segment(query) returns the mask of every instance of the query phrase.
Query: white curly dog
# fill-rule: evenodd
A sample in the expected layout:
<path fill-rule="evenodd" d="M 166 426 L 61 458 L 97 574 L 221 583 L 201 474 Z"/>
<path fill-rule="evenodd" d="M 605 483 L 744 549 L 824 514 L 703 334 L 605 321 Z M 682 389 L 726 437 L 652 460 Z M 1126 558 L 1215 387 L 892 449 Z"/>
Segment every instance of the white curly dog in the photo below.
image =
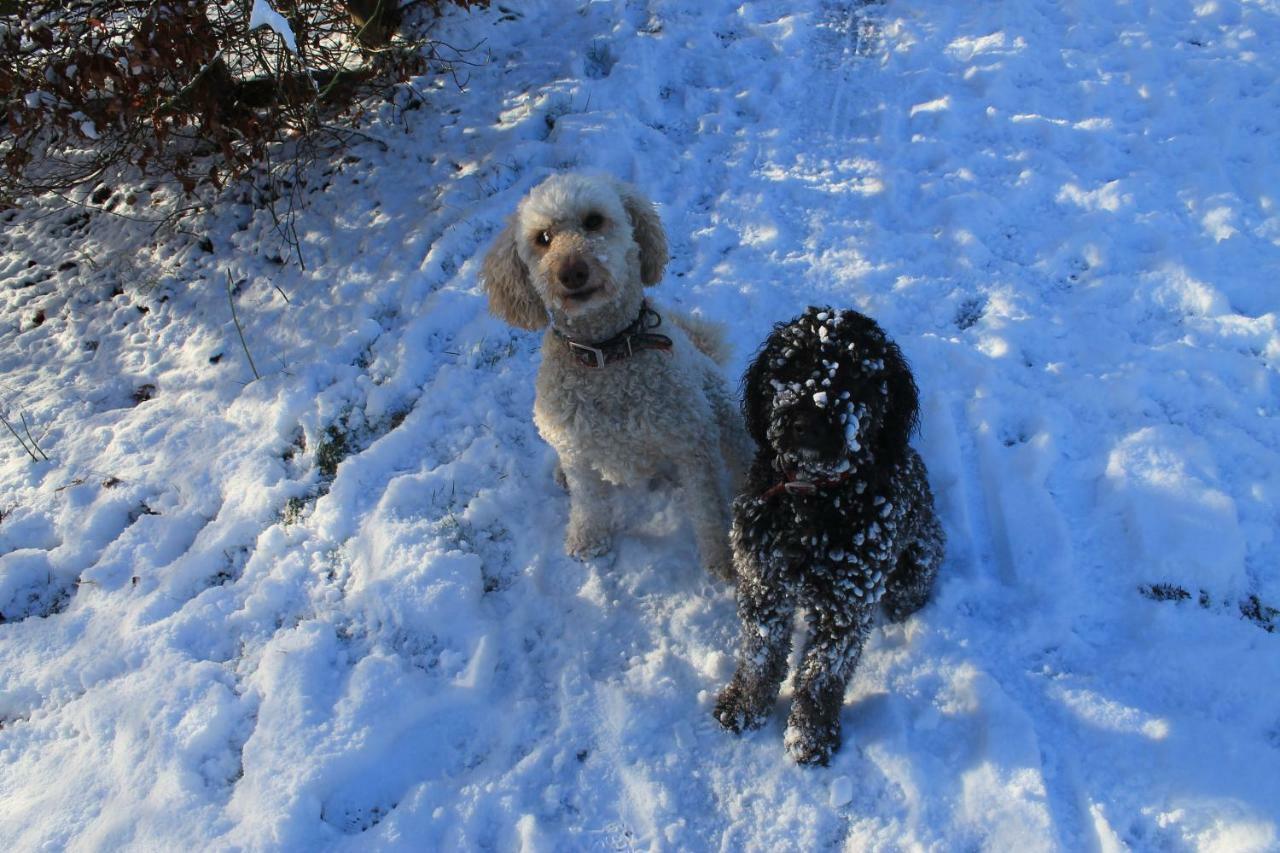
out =
<path fill-rule="evenodd" d="M 565 543 L 568 554 L 580 559 L 601 555 L 612 547 L 610 485 L 639 483 L 666 476 L 682 486 L 703 562 L 715 576 L 732 581 L 732 562 L 728 543 L 729 505 L 753 451 L 734 398 L 716 362 L 725 355 L 717 327 L 653 307 L 646 299 L 645 287 L 659 283 L 668 258 L 666 235 L 654 206 L 630 186 L 610 177 L 563 173 L 546 179 L 525 197 L 484 258 L 482 276 L 492 312 L 513 325 L 528 329 L 545 328 L 533 416 L 542 437 L 557 450 L 571 505 Z"/>

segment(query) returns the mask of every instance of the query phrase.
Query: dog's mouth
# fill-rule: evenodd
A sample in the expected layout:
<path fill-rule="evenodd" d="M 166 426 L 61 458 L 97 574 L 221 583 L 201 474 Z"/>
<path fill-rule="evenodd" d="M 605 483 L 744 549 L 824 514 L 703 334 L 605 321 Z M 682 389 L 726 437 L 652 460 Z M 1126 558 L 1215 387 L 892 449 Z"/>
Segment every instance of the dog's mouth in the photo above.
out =
<path fill-rule="evenodd" d="M 795 447 L 778 454 L 785 468 L 797 476 L 815 478 L 828 477 L 847 472 L 851 469 L 850 459 L 844 454 L 830 455 L 808 447 Z"/>
<path fill-rule="evenodd" d="M 597 286 L 565 292 L 563 297 L 571 303 L 582 304 L 590 300 L 590 299 L 603 288 Z"/>
<path fill-rule="evenodd" d="M 821 418 L 808 416 L 802 413 L 797 417 L 785 418 L 770 438 L 776 452 L 788 470 L 801 477 L 814 478 L 830 477 L 847 471 L 850 467 L 850 448 L 844 441 L 837 427 Z"/>

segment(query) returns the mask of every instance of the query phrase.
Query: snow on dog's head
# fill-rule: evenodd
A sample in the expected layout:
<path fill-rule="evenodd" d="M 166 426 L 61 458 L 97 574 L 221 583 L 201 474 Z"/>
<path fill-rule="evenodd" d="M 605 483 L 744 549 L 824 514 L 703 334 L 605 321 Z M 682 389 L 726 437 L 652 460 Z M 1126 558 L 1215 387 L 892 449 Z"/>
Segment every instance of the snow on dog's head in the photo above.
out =
<path fill-rule="evenodd" d="M 546 325 L 549 316 L 554 320 L 567 321 L 625 303 L 639 303 L 642 287 L 659 282 L 668 257 L 665 233 L 653 205 L 629 185 L 609 177 L 570 173 L 554 175 L 530 191 L 486 255 L 482 272 L 492 311 L 514 325 L 535 330 Z"/>
<path fill-rule="evenodd" d="M 889 463 L 901 456 L 917 420 L 918 392 L 902 353 L 873 320 L 859 313 L 812 306 L 802 316 L 776 326 L 744 378 L 744 409 L 749 429 L 759 445 L 770 448 L 785 468 L 807 476 L 832 476 L 871 462 Z"/>

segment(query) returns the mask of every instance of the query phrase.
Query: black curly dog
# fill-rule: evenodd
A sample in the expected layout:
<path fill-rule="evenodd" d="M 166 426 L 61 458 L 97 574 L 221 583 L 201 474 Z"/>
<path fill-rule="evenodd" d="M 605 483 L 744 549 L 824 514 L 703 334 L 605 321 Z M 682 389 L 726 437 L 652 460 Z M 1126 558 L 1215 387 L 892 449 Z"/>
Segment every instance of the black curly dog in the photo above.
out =
<path fill-rule="evenodd" d="M 809 637 L 794 683 L 794 697 L 784 743 L 797 762 L 825 764 L 841 742 L 839 716 L 846 685 L 855 668 L 878 603 L 893 621 L 903 620 L 926 603 L 945 545 L 921 458 L 907 443 L 917 423 L 918 391 L 903 355 L 873 320 L 856 312 L 813 307 L 795 320 L 777 325 L 744 377 L 744 412 L 748 428 L 760 449 L 750 471 L 746 492 L 735 501 L 732 534 L 742 628 L 735 675 L 718 697 L 714 716 L 734 733 L 761 726 L 775 701 L 787 668 L 795 608 L 806 607 Z"/>

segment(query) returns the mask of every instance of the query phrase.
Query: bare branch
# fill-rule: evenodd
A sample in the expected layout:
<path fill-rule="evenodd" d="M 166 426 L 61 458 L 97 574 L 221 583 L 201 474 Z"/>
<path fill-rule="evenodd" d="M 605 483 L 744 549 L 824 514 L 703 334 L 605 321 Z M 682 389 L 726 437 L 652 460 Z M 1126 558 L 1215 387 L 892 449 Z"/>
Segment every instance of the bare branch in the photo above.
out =
<path fill-rule="evenodd" d="M 40 460 L 32 450 L 28 447 L 26 443 L 7 418 L 0 414 L 0 421 L 18 441 L 26 453 L 31 457 L 33 461 L 38 463 Z"/>
<path fill-rule="evenodd" d="M 49 458 L 39 446 L 37 442 L 31 433 L 30 428 L 24 413 L 20 412 L 20 418 L 22 422 L 26 436 L 32 446 L 40 455 L 45 461 L 49 461 Z"/>
<path fill-rule="evenodd" d="M 234 287 L 230 272 L 227 270 L 227 292 L 233 321 L 240 338 L 241 343 L 256 381 L 261 378 L 248 347 L 236 310 L 233 291 Z"/>

